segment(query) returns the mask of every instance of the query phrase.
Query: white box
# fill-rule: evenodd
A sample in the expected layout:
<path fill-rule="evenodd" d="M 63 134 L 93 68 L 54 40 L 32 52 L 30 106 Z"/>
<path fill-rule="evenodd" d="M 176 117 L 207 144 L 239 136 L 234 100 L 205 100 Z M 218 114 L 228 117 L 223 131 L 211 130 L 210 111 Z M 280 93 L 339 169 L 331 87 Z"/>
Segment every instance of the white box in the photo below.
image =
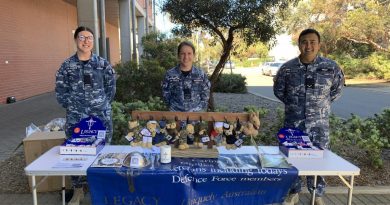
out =
<path fill-rule="evenodd" d="M 101 150 L 104 146 L 104 141 L 101 141 L 98 145 L 92 146 L 66 146 L 65 143 L 60 146 L 60 154 L 66 154 L 85 155 L 97 155 Z"/>
<path fill-rule="evenodd" d="M 279 146 L 280 151 L 288 157 L 291 158 L 323 158 L 324 150 L 320 148 L 316 149 L 310 149 L 312 150 L 304 149 L 306 150 L 300 149 L 295 149 L 286 147 L 287 146 L 282 146 Z"/>

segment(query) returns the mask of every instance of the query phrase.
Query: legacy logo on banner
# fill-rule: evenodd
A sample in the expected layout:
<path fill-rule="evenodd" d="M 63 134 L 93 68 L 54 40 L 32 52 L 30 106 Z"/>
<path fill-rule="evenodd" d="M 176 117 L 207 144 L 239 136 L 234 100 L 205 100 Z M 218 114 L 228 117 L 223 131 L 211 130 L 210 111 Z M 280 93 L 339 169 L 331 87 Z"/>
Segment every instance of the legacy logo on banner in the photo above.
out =
<path fill-rule="evenodd" d="M 294 167 L 286 169 L 282 168 L 264 168 L 258 167 L 253 169 L 233 168 L 232 167 L 221 169 L 221 160 L 213 159 L 196 159 L 174 158 L 171 164 L 159 164 L 156 159 L 149 166 L 142 169 L 130 169 L 125 167 L 115 168 L 90 168 L 86 171 L 93 204 L 109 204 L 118 205 L 143 204 L 147 205 L 162 204 L 173 205 L 171 204 L 194 205 L 237 204 L 247 205 L 252 204 L 262 204 L 281 203 L 286 195 L 289 189 L 298 176 L 298 172 Z"/>

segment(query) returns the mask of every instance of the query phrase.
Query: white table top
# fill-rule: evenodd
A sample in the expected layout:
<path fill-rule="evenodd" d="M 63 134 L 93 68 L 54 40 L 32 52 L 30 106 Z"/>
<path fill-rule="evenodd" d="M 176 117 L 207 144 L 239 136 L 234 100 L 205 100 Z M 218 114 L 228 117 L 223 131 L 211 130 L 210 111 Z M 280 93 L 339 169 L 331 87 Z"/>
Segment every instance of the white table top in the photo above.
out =
<path fill-rule="evenodd" d="M 290 163 L 298 169 L 298 175 L 302 176 L 309 175 L 330 176 L 339 175 L 343 176 L 360 175 L 360 169 L 351 163 L 332 152 L 328 150 L 325 150 L 323 159 L 309 159 L 287 158 L 288 162 Z"/>
<path fill-rule="evenodd" d="M 351 163 L 337 155 L 329 150 L 324 150 L 324 158 L 318 159 L 296 158 L 287 158 L 287 161 L 298 169 L 298 175 L 303 176 L 311 175 L 330 176 L 337 176 L 341 175 L 343 176 L 360 175 L 360 169 Z M 234 151 L 223 148 L 218 148 L 219 154 L 232 154 L 237 153 L 255 154 L 257 153 L 255 148 L 251 146 L 246 146 L 239 149 L 234 150 Z M 280 154 L 278 146 L 260 146 L 260 152 L 267 154 Z"/>
<path fill-rule="evenodd" d="M 59 155 L 59 146 L 55 146 L 30 164 L 25 169 L 26 175 L 48 176 L 77 175 L 85 175 L 88 168 L 93 162 L 97 156 L 77 155 Z M 330 151 L 325 149 L 324 158 L 320 159 L 299 159 L 287 158 L 287 161 L 298 169 L 298 175 L 303 176 L 309 175 L 332 176 L 338 176 L 340 175 L 345 176 L 360 175 L 360 169 L 354 165 Z M 153 150 L 140 148 L 141 147 L 121 146 L 105 146 L 101 152 L 104 153 L 128 153 L 133 151 L 148 152 L 159 152 L 159 148 L 154 148 Z M 227 150 L 223 147 L 219 147 L 218 150 L 220 154 L 256 154 L 256 148 L 247 146 L 234 150 Z M 268 154 L 278 154 L 279 152 L 278 147 L 264 146 L 260 146 L 260 152 Z"/>

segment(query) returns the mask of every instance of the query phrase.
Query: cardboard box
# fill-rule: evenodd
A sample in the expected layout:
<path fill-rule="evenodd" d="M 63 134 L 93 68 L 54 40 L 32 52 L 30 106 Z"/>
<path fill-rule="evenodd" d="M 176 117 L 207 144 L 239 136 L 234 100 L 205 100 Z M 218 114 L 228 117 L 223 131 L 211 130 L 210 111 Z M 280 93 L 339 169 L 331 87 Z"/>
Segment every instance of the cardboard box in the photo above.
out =
<path fill-rule="evenodd" d="M 50 149 L 55 146 L 60 145 L 64 142 L 65 138 L 65 134 L 62 130 L 57 132 L 36 132 L 25 138 L 23 141 L 26 166 Z M 62 177 L 50 176 L 38 186 L 37 191 L 40 192 L 57 191 L 61 190 L 62 186 Z M 66 182 L 67 187 L 71 187 L 70 179 L 71 178 L 67 177 Z M 36 177 L 36 183 L 38 183 L 44 177 Z M 29 177 L 29 185 L 31 190 L 31 177 Z"/>

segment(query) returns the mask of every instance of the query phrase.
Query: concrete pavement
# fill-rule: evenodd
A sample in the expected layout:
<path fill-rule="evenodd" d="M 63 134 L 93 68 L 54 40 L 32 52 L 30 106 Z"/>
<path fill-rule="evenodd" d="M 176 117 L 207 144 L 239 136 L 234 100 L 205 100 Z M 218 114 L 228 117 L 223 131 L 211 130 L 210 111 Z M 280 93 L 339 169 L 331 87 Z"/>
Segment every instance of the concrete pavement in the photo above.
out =
<path fill-rule="evenodd" d="M 38 126 L 42 126 L 46 124 L 52 120 L 56 118 L 65 117 L 65 110 L 57 103 L 54 92 L 50 92 L 24 100 L 20 101 L 10 104 L 0 104 L 0 136 L 2 142 L 0 146 L 0 162 L 8 158 L 13 155 L 13 150 L 16 148 L 26 135 L 26 127 L 32 123 Z"/>
<path fill-rule="evenodd" d="M 21 101 L 12 104 L 0 105 L 0 125 L 1 123 L 0 135 L 2 143 L 0 143 L 0 162 L 1 162 L 13 155 L 13 151 L 25 136 L 25 129 L 31 122 L 38 126 L 43 125 L 56 118 L 65 116 L 65 111 L 56 102 L 54 93 L 47 93 Z M 390 187 L 384 186 L 386 187 L 355 187 L 353 199 L 353 204 L 358 205 L 390 205 Z M 328 187 L 325 199 L 326 204 L 331 204 L 335 205 L 346 204 L 347 200 L 346 187 Z M 32 204 L 32 194 L 8 194 L 0 193 L 0 205 L 17 205 Z M 60 195 L 56 192 L 52 193 L 38 193 L 38 200 L 39 204 L 49 205 L 61 204 Z M 304 191 L 300 198 L 300 205 L 309 204 L 310 198 L 308 193 Z M 90 204 L 90 200 L 87 196 L 82 204 Z M 19 152 L 23 150 L 22 147 L 17 150 Z"/>

